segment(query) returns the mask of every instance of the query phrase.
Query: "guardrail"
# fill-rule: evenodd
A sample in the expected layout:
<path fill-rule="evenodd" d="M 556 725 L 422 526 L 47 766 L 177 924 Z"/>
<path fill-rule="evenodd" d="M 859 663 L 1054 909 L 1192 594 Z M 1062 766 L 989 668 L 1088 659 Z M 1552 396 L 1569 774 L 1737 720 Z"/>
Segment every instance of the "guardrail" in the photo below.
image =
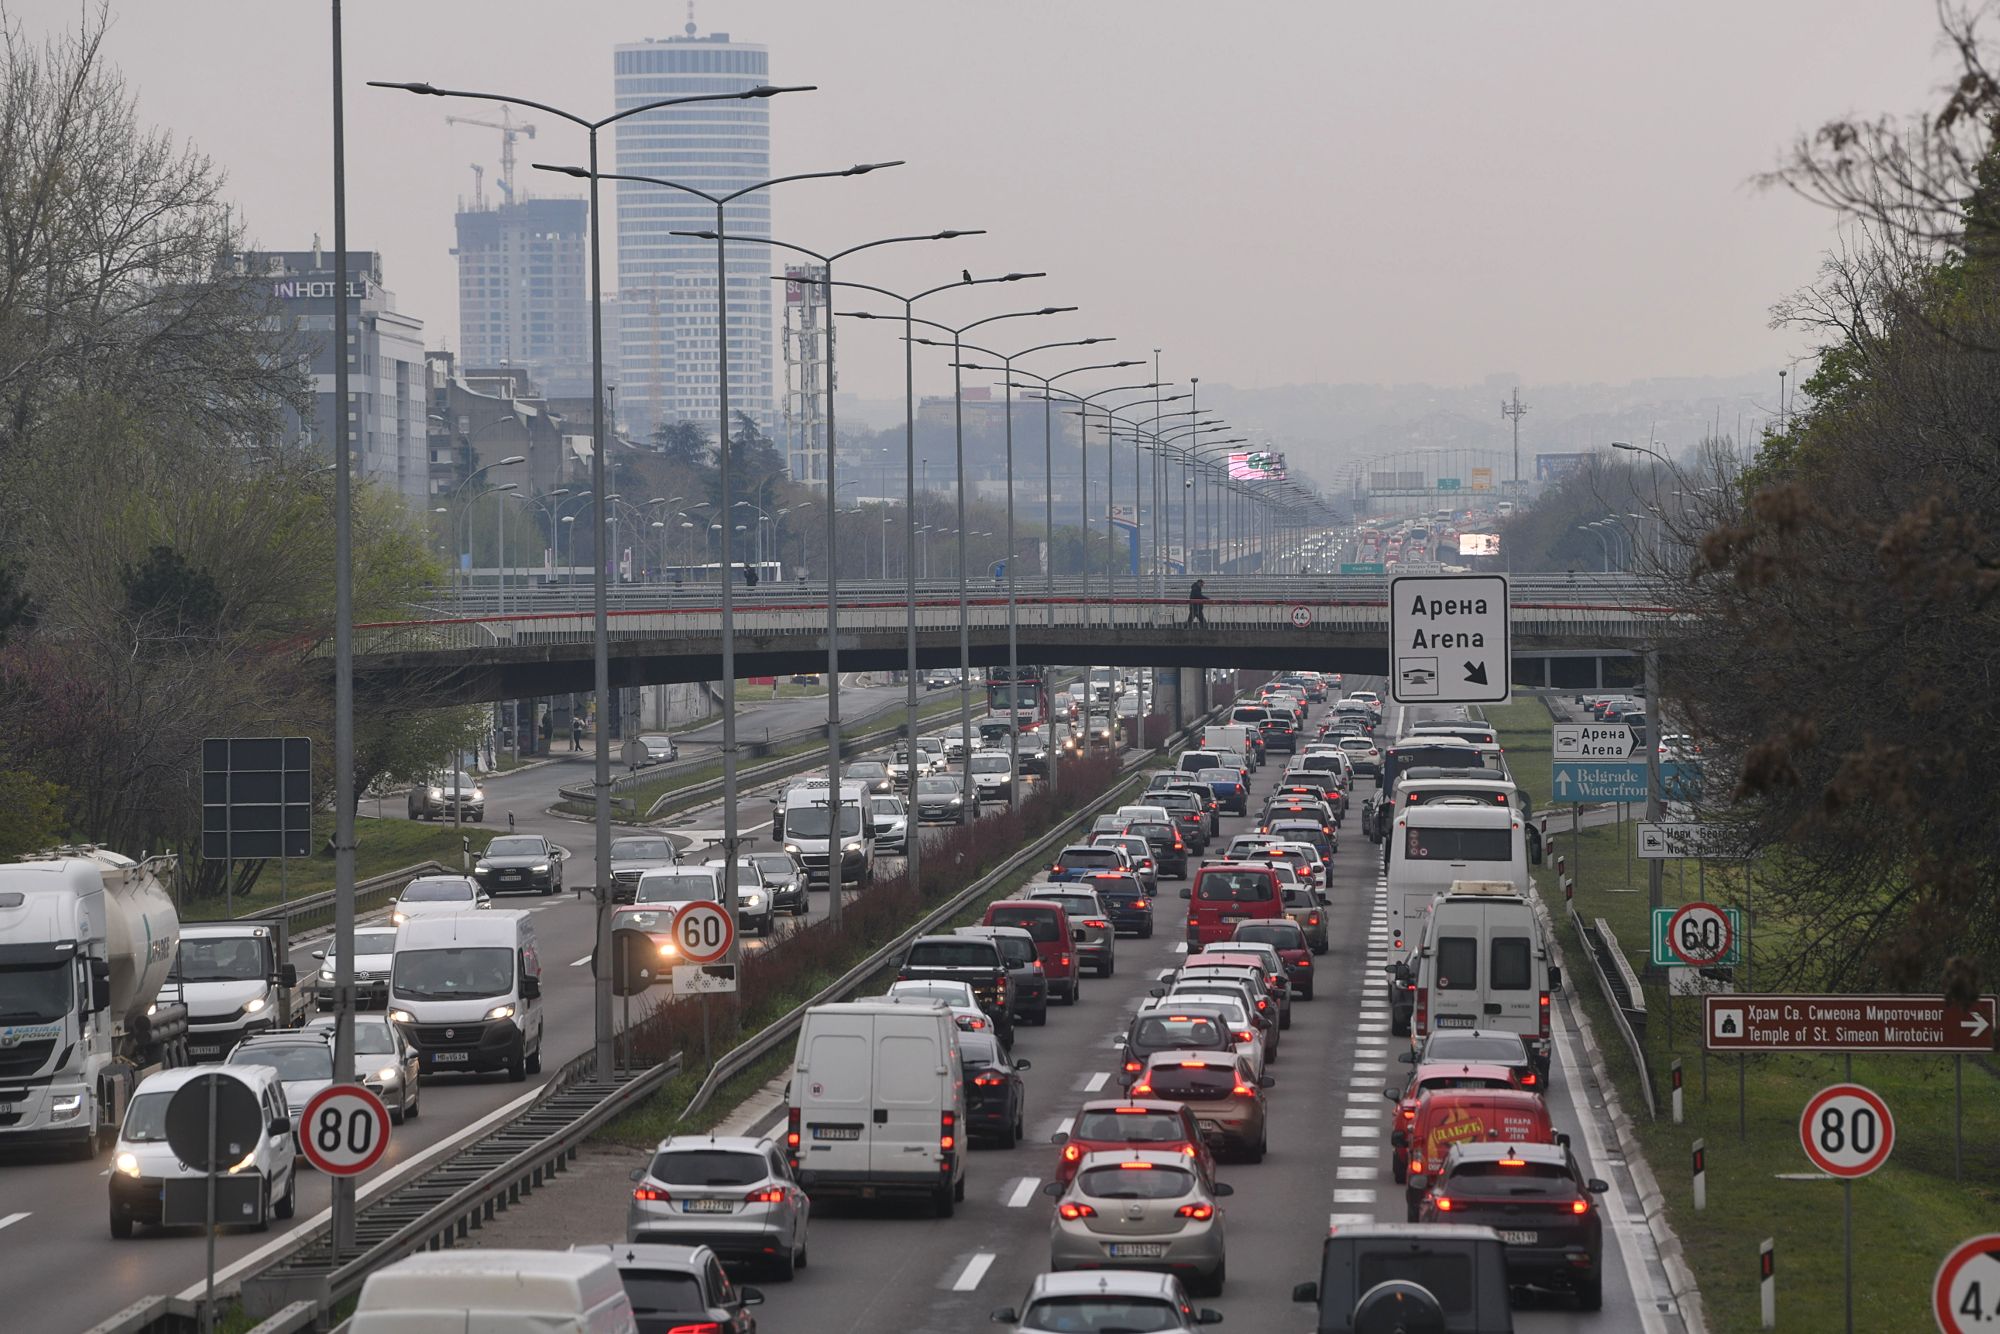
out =
<path fill-rule="evenodd" d="M 434 860 L 427 861 L 355 882 L 355 909 L 358 914 L 387 906 L 413 878 L 429 874 L 459 874 L 454 869 Z M 333 924 L 335 891 L 328 890 L 277 906 L 261 908 L 239 915 L 236 920 L 284 920 L 289 935 L 295 934 L 299 928 Z"/>
<path fill-rule="evenodd" d="M 1646 1020 L 1646 1008 L 1643 987 L 1625 958 L 1614 934 L 1604 918 L 1598 918 L 1588 927 L 1573 906 L 1568 909 L 1572 924 L 1591 959 L 1592 968 L 1615 1022 L 1633 1060 L 1650 1119 L 1657 1119 L 1657 1102 L 1643 1044 Z"/>
<path fill-rule="evenodd" d="M 809 769 L 824 761 L 824 752 L 815 750 L 739 770 L 737 777 L 739 787 Z M 668 790 L 648 809 L 647 818 L 664 800 L 698 801 L 722 795 L 723 781 L 719 778 Z M 859 735 L 842 735 L 842 757 L 868 750 L 899 737 L 904 727 L 898 724 Z M 671 777 L 674 766 L 657 766 L 614 778 L 610 786 L 614 794 L 653 781 L 659 777 Z M 558 786 L 558 797 L 562 800 L 589 806 L 594 800 L 597 786 L 593 783 Z M 792 741 L 811 739 L 816 733 L 823 736 L 824 726 L 799 732 Z M 701 767 L 713 764 L 715 760 L 704 760 Z M 791 742 L 772 742 L 781 746 Z"/>

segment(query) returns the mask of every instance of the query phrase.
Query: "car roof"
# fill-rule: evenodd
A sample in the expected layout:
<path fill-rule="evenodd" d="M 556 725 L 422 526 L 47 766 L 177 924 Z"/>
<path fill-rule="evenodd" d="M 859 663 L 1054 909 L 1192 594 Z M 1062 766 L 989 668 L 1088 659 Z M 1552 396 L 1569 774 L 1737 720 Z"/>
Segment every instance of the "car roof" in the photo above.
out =
<path fill-rule="evenodd" d="M 653 1269 L 677 1269 L 699 1274 L 711 1252 L 706 1246 L 685 1246 L 660 1243 L 597 1243 L 577 1245 L 570 1247 L 572 1253 L 608 1257 L 618 1268 Z"/>
<path fill-rule="evenodd" d="M 265 1085 L 278 1082 L 277 1072 L 269 1066 L 237 1066 L 224 1064 L 220 1065 L 198 1065 L 158 1071 L 147 1076 L 135 1091 L 135 1095 L 149 1093 L 171 1093 L 192 1082 L 203 1074 L 221 1072 L 252 1086 L 253 1090 L 261 1093 Z"/>
<path fill-rule="evenodd" d="M 1033 941 L 1033 935 L 1025 927 L 977 924 L 955 928 L 953 934 L 961 936 L 975 936 L 985 938 L 997 938 L 1003 936 L 1017 936 Z"/>
<path fill-rule="evenodd" d="M 1146 1058 L 1149 1065 L 1158 1064 L 1178 1065 L 1184 1062 L 1198 1061 L 1204 1064 L 1223 1066 L 1233 1070 L 1243 1058 L 1233 1049 L 1228 1051 L 1189 1049 L 1172 1049 L 1151 1054 Z"/>

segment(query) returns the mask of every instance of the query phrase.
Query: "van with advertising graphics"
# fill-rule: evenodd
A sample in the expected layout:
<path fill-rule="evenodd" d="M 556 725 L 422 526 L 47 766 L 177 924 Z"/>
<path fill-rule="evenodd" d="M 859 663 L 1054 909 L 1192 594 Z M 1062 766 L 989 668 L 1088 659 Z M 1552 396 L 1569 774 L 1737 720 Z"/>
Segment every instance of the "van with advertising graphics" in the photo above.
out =
<path fill-rule="evenodd" d="M 1451 1147 L 1461 1143 L 1567 1144 L 1567 1138 L 1555 1130 L 1545 1098 L 1519 1089 L 1434 1088 L 1421 1093 L 1413 1116 L 1391 1136 L 1391 1150 L 1403 1156 L 1402 1176 L 1405 1183 L 1407 1217 L 1415 1222 L 1419 1203 Z"/>
<path fill-rule="evenodd" d="M 1459 880 L 1435 898 L 1411 969 L 1416 985 L 1411 1033 L 1415 1046 L 1432 1032 L 1449 1029 L 1502 1030 L 1520 1035 L 1545 1076 L 1550 1064 L 1552 993 L 1561 988 L 1560 968 L 1551 964 L 1538 917 L 1513 884 L 1503 881 Z"/>
<path fill-rule="evenodd" d="M 421 1074 L 503 1070 L 517 1083 L 541 1069 L 544 1017 L 541 999 L 541 966 L 531 912 L 514 910 L 487 911 L 417 919 L 399 928 L 390 984 L 389 1015 L 419 1054 Z"/>
<path fill-rule="evenodd" d="M 1391 824 L 1386 878 L 1389 904 L 1390 962 L 1387 969 L 1393 1033 L 1407 1035 L 1415 997 L 1414 959 L 1434 898 L 1460 880 L 1503 881 L 1525 899 L 1530 889 L 1526 831 L 1520 812 L 1509 807 L 1440 803 L 1418 805 L 1397 811 Z"/>
<path fill-rule="evenodd" d="M 790 1080 L 786 1142 L 789 1164 L 812 1198 L 920 1197 L 930 1200 L 938 1217 L 950 1218 L 965 1192 L 965 1105 L 957 1027 L 945 1002 L 899 1004 L 873 1000 L 820 1005 L 805 1012 Z"/>

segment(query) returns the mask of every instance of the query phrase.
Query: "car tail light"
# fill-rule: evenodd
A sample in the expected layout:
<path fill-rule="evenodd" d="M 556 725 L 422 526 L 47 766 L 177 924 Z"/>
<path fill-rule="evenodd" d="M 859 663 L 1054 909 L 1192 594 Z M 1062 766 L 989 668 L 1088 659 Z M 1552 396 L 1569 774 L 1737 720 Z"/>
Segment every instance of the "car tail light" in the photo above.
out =
<path fill-rule="evenodd" d="M 1577 1198 L 1572 1201 L 1570 1206 L 1572 1214 L 1581 1216 L 1588 1213 L 1590 1206 L 1589 1201 L 1585 1198 Z"/>
<path fill-rule="evenodd" d="M 1302 969 L 1307 969 L 1312 966 L 1310 957 L 1302 957 L 1296 966 Z"/>
<path fill-rule="evenodd" d="M 1504 1158 L 1497 1161 L 1497 1165 L 1504 1167 L 1526 1167 L 1526 1161 L 1518 1158 Z"/>
<path fill-rule="evenodd" d="M 1062 1156 L 1065 1161 L 1073 1163 L 1079 1161 L 1083 1151 L 1075 1142 L 1064 1145 Z"/>
<path fill-rule="evenodd" d="M 1414 1009 L 1414 1025 L 1416 1033 L 1421 1034 L 1427 1032 L 1428 1006 L 1428 987 L 1420 987 L 1417 991 Z"/>
<path fill-rule="evenodd" d="M 956 1140 L 956 1111 L 943 1111 L 940 1118 L 940 1126 L 939 1145 L 940 1149 L 949 1152 L 955 1148 Z"/>
<path fill-rule="evenodd" d="M 1059 1206 L 1059 1216 L 1066 1220 L 1073 1220 L 1097 1216 L 1097 1211 L 1090 1205 L 1081 1203 L 1065 1202 Z"/>
<path fill-rule="evenodd" d="M 727 1334 L 722 1324 L 710 1321 L 700 1321 L 695 1323 L 675 1325 L 667 1328 L 667 1334 Z"/>
<path fill-rule="evenodd" d="M 979 1087 L 999 1087 L 1004 1085 L 1005 1077 L 997 1071 L 987 1070 L 976 1075 L 972 1083 Z"/>
<path fill-rule="evenodd" d="M 1200 1221 L 1205 1221 L 1213 1217 L 1215 1211 L 1212 1205 L 1205 1203 L 1182 1205 L 1176 1210 L 1177 1216 Z"/>
<path fill-rule="evenodd" d="M 1086 919 L 1083 924 L 1088 928 L 1108 928 L 1109 922 L 1103 919 Z"/>
<path fill-rule="evenodd" d="M 670 1202 L 671 1197 L 668 1191 L 662 1188 L 648 1185 L 643 1185 L 633 1188 L 632 1197 L 635 1201 L 650 1202 Z"/>
<path fill-rule="evenodd" d="M 1234 1041 L 1243 1042 L 1255 1040 L 1256 1034 L 1254 1030 L 1240 1030 L 1234 1033 Z"/>
<path fill-rule="evenodd" d="M 1060 863 L 1051 866 L 1051 874 L 1062 874 L 1065 868 Z"/>
<path fill-rule="evenodd" d="M 1539 1037 L 1546 1042 L 1551 1036 L 1551 1020 L 1550 993 L 1542 990 L 1539 994 Z"/>
<path fill-rule="evenodd" d="M 1071 964 L 1071 956 L 1067 954 L 1063 954 L 1059 956 L 1059 961 L 1062 966 L 1067 967 Z"/>
<path fill-rule="evenodd" d="M 788 1117 L 788 1128 L 786 1138 L 787 1147 L 795 1154 L 800 1147 L 801 1139 L 800 1131 L 801 1115 L 801 1109 L 794 1107 L 789 1110 Z"/>
<path fill-rule="evenodd" d="M 1254 1097 L 1258 1091 L 1253 1086 L 1237 1083 L 1232 1090 L 1232 1095 L 1244 1097 Z"/>
<path fill-rule="evenodd" d="M 1416 1108 L 1413 1103 L 1405 1102 L 1400 1109 L 1404 1120 L 1414 1120 L 1416 1112 Z"/>
<path fill-rule="evenodd" d="M 785 1191 L 780 1187 L 768 1187 L 751 1193 L 746 1198 L 746 1203 L 774 1204 L 783 1203 L 786 1197 Z"/>
<path fill-rule="evenodd" d="M 1144 909 L 1150 906 L 1148 900 L 1141 898 L 1136 900 L 1134 905 L 1135 909 Z"/>
<path fill-rule="evenodd" d="M 1536 1086 L 1538 1082 L 1538 1075 L 1531 1070 L 1521 1072 L 1519 1077 L 1521 1086 L 1525 1088 L 1531 1088 Z"/>
<path fill-rule="evenodd" d="M 1447 1196 L 1440 1195 L 1433 1198 L 1435 1206 L 1440 1212 L 1450 1212 L 1454 1206 L 1454 1202 Z"/>
<path fill-rule="evenodd" d="M 1136 1096 L 1143 1096 L 1150 1095 L 1153 1091 L 1152 1087 L 1149 1082 L 1141 1082 L 1133 1086 L 1131 1092 Z"/>
<path fill-rule="evenodd" d="M 1129 1073 L 1135 1073 L 1143 1069 L 1143 1063 L 1134 1061 L 1128 1061 L 1124 1063 L 1124 1070 Z"/>
<path fill-rule="evenodd" d="M 1310 914 L 1308 920 L 1308 924 L 1312 926 L 1318 926 L 1322 923 L 1320 917 L 1316 914 Z"/>

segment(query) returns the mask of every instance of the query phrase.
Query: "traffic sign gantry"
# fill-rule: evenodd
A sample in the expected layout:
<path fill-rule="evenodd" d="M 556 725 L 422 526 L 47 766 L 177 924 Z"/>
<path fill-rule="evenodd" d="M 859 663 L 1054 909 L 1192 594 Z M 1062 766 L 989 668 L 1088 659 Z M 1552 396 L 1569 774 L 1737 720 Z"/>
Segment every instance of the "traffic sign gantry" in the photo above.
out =
<path fill-rule="evenodd" d="M 1941 1265 L 1933 1283 L 1933 1313 L 1941 1334 L 1989 1334 L 2000 1329 L 2000 1232 L 1971 1238 L 1953 1249 Z"/>
<path fill-rule="evenodd" d="M 1396 703 L 1504 703 L 1511 695 L 1510 616 L 1508 582 L 1504 575 L 1429 575 L 1395 577 L 1390 583 L 1390 691 Z"/>
<path fill-rule="evenodd" d="M 301 1148 L 310 1165 L 329 1176 L 353 1176 L 366 1172 L 380 1160 L 389 1144 L 390 1114 L 380 1098 L 364 1086 L 356 1084 L 335 1084 L 316 1093 L 306 1104 L 298 1131 Z"/>
<path fill-rule="evenodd" d="M 679 908 L 672 926 L 672 934 L 682 959 L 690 964 L 716 963 L 728 954 L 735 940 L 735 925 L 729 913 L 718 904 L 707 902 L 694 902 Z"/>
<path fill-rule="evenodd" d="M 1992 1053 L 1995 1045 L 1996 998 L 1980 996 L 1970 1008 L 1949 1004 L 1940 997 L 1897 995 L 1775 995 L 1713 995 L 1704 997 L 1704 1040 L 1707 1050 L 1759 1052 L 1833 1051 L 1844 1052 L 1882 1051 L 1951 1054 Z"/>
<path fill-rule="evenodd" d="M 1879 1169 L 1889 1157 L 1895 1140 L 1894 1120 L 1885 1102 L 1869 1088 L 1855 1084 L 1836 1084 L 1821 1090 L 1808 1101 L 1800 1119 L 1800 1137 L 1806 1156 L 1816 1167 L 1832 1176 L 1849 1179 L 1865 1176 Z"/>

